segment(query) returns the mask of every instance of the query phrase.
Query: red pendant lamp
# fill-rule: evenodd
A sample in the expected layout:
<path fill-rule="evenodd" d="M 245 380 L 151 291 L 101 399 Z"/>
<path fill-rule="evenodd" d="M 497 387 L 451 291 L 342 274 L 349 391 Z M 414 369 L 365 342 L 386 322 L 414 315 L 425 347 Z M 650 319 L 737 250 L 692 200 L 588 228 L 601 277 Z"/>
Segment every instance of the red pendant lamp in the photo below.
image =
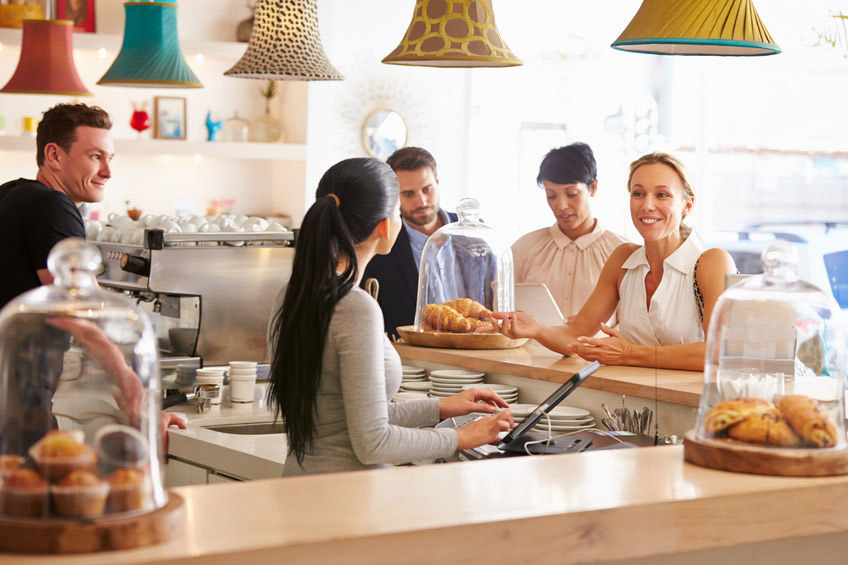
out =
<path fill-rule="evenodd" d="M 82 82 L 77 72 L 73 58 L 72 35 L 73 23 L 68 20 L 24 20 L 23 25 L 21 51 L 17 67 L 11 78 L 0 91 L 4 93 L 53 94 L 76 96 L 88 96 L 92 95 Z"/>

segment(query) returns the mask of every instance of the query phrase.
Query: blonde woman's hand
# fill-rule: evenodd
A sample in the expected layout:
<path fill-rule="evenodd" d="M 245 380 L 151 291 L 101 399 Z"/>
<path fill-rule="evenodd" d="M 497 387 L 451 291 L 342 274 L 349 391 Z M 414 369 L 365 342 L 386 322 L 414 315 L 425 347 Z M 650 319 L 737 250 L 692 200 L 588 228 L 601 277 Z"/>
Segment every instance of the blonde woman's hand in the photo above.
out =
<path fill-rule="evenodd" d="M 607 365 L 628 365 L 633 345 L 621 337 L 620 332 L 602 323 L 600 328 L 609 337 L 599 338 L 584 336 L 578 338 L 576 343 L 571 344 L 571 351 L 587 361 L 597 361 Z"/>
<path fill-rule="evenodd" d="M 508 410 L 504 410 L 497 414 L 483 417 L 462 428 L 457 429 L 458 442 L 457 447 L 458 450 L 469 449 L 497 441 L 501 432 L 508 432 L 514 425 L 512 413 Z"/>
<path fill-rule="evenodd" d="M 496 393 L 493 390 L 485 388 L 471 388 L 459 393 L 439 400 L 439 414 L 441 419 L 464 415 L 473 412 L 495 412 L 498 407 L 503 408 L 507 408 L 508 404 Z"/>
<path fill-rule="evenodd" d="M 492 312 L 491 321 L 494 330 L 512 339 L 527 338 L 534 338 L 541 332 L 541 325 L 531 316 L 523 312 Z"/>

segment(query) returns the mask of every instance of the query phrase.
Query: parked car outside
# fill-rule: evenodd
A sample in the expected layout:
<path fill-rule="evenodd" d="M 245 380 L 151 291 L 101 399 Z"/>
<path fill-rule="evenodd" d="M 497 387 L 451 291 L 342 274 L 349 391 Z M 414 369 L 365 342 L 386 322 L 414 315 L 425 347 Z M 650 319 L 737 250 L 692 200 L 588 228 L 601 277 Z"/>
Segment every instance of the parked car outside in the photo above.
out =
<path fill-rule="evenodd" d="M 848 225 L 831 223 L 810 224 L 764 224 L 736 231 L 709 232 L 703 235 L 708 247 L 721 247 L 730 253 L 740 274 L 759 274 L 763 272 L 761 257 L 761 251 L 777 238 L 792 243 L 798 253 L 797 275 L 802 280 L 806 281 L 831 294 L 843 312 L 843 320 L 848 324 Z"/>

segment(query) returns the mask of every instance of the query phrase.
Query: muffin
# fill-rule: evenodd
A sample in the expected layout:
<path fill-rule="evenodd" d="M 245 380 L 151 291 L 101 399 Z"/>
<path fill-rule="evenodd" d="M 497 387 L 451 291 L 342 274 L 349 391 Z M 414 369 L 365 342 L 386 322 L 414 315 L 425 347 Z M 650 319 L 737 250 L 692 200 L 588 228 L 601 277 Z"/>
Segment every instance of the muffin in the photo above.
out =
<path fill-rule="evenodd" d="M 50 488 L 56 513 L 60 516 L 78 518 L 94 518 L 103 514 L 109 490 L 109 484 L 102 481 L 94 474 L 88 471 L 78 470 L 71 472 Z"/>
<path fill-rule="evenodd" d="M 54 430 L 49 432 L 30 449 L 30 455 L 36 463 L 39 470 L 49 482 L 53 482 L 76 470 L 88 470 L 94 467 L 95 459 L 95 454 L 84 442 L 81 432 L 68 430 Z"/>
<path fill-rule="evenodd" d="M 18 455 L 10 454 L 3 455 L 0 455 L 0 477 L 4 477 L 16 470 L 23 467 L 25 461 L 24 458 Z"/>
<path fill-rule="evenodd" d="M 119 469 L 139 469 L 149 463 L 149 454 L 148 443 L 145 437 L 136 429 L 128 426 L 115 424 L 105 426 L 99 430 L 94 439 L 94 443 L 99 469 L 104 476 L 108 475 Z"/>
<path fill-rule="evenodd" d="M 3 477 L 0 486 L 0 514 L 21 517 L 37 518 L 44 515 L 47 507 L 47 483 L 35 470 L 23 468 L 11 471 Z"/>
<path fill-rule="evenodd" d="M 108 501 L 110 512 L 124 512 L 144 509 L 150 506 L 151 494 L 150 482 L 145 474 L 135 469 L 118 469 L 106 478 L 110 486 Z"/>

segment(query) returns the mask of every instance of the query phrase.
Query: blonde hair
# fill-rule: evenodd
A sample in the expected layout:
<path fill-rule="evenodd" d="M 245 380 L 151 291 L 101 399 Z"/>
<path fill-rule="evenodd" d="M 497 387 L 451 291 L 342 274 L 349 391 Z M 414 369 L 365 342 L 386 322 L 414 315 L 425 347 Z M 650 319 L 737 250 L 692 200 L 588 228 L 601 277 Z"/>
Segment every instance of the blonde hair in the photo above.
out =
<path fill-rule="evenodd" d="M 628 193 L 630 190 L 630 184 L 635 171 L 643 165 L 659 163 L 669 167 L 679 176 L 683 188 L 684 204 L 692 201 L 695 195 L 694 190 L 687 179 L 686 170 L 683 164 L 675 157 L 669 154 L 660 152 L 655 152 L 641 156 L 630 164 L 630 172 L 627 183 Z M 686 239 L 692 231 L 692 227 L 685 225 L 681 220 L 680 229 L 680 234 L 683 239 Z"/>

